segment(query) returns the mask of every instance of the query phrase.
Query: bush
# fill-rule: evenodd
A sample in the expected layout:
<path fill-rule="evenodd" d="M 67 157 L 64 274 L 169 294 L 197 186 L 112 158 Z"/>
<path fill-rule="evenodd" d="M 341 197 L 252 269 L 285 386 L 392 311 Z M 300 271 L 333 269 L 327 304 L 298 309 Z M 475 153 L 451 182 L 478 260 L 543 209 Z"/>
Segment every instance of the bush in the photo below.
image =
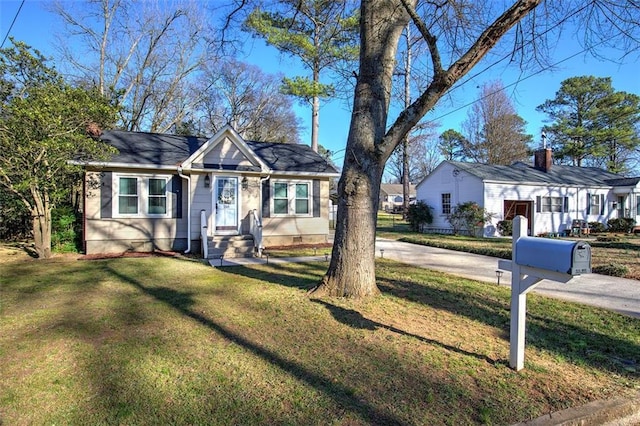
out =
<path fill-rule="evenodd" d="M 18 199 L 17 197 L 0 187 L 0 240 L 13 241 L 26 239 L 30 237 L 32 232 L 32 227 L 31 214 L 23 202 Z"/>
<path fill-rule="evenodd" d="M 607 223 L 608 227 L 608 231 L 611 232 L 630 233 L 633 229 L 635 222 L 633 219 L 627 218 L 617 218 L 615 219 L 610 219 Z"/>
<path fill-rule="evenodd" d="M 457 204 L 453 209 L 451 214 L 446 218 L 452 226 L 454 235 L 457 235 L 461 229 L 467 230 L 470 235 L 475 235 L 476 231 L 479 227 L 484 227 L 485 223 L 491 220 L 492 215 L 476 203 L 471 201 L 463 203 Z"/>
<path fill-rule="evenodd" d="M 592 268 L 592 272 L 594 273 L 612 276 L 619 277 L 623 277 L 629 272 L 627 266 L 615 263 L 610 263 L 606 265 L 595 266 L 597 267 Z"/>
<path fill-rule="evenodd" d="M 79 239 L 80 234 L 77 230 L 77 218 L 72 206 L 63 206 L 52 210 L 52 220 L 51 243 L 53 251 L 62 252 L 75 252 L 79 251 Z"/>
<path fill-rule="evenodd" d="M 427 224 L 431 224 L 433 221 L 433 217 L 432 208 L 422 201 L 419 201 L 414 204 L 409 205 L 407 213 L 407 221 L 409 222 L 411 229 L 416 232 L 420 232 L 423 226 Z"/>
<path fill-rule="evenodd" d="M 501 236 L 512 236 L 513 232 L 513 221 L 511 220 L 502 220 L 497 223 L 497 229 Z"/>
<path fill-rule="evenodd" d="M 606 228 L 604 224 L 600 222 L 593 221 L 588 223 L 589 227 L 591 233 L 602 233 L 606 231 Z"/>

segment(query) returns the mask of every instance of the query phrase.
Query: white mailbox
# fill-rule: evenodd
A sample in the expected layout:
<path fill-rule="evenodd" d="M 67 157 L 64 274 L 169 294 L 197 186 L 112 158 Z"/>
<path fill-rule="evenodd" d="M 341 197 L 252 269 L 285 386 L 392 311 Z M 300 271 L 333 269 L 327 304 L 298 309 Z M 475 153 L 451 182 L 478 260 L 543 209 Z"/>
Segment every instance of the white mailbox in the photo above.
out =
<path fill-rule="evenodd" d="M 591 248 L 587 243 L 580 241 L 576 242 L 536 237 L 531 237 L 523 236 L 516 240 L 515 255 L 515 262 L 520 265 L 568 274 L 573 276 L 585 273 L 591 273 Z"/>

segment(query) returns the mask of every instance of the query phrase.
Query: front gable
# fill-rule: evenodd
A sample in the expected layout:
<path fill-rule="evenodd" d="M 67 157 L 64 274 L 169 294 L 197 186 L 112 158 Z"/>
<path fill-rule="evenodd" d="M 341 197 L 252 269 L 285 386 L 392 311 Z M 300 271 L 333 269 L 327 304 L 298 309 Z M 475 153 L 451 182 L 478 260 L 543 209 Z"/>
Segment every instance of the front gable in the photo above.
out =
<path fill-rule="evenodd" d="M 269 168 L 253 151 L 233 128 L 227 125 L 208 140 L 201 147 L 182 163 L 183 169 L 210 169 L 227 170 L 231 169 L 264 172 L 268 172 Z"/>

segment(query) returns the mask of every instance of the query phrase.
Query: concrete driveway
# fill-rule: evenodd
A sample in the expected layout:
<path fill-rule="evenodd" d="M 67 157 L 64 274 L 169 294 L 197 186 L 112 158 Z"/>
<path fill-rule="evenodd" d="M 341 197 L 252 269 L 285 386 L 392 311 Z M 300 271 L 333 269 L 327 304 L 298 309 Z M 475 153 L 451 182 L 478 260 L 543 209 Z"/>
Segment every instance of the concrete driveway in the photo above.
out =
<path fill-rule="evenodd" d="M 574 277 L 570 282 L 564 284 L 547 280 L 542 280 L 533 291 L 536 293 L 565 300 L 586 304 L 616 311 L 628 315 L 640 318 L 640 281 L 595 274 L 586 274 Z M 496 270 L 498 270 L 498 258 L 461 252 L 378 238 L 376 242 L 376 258 L 381 256 L 416 266 L 445 272 L 455 275 L 480 281 L 497 284 Z M 503 275 L 500 279 L 500 285 L 511 286 L 511 272 L 504 271 Z"/>

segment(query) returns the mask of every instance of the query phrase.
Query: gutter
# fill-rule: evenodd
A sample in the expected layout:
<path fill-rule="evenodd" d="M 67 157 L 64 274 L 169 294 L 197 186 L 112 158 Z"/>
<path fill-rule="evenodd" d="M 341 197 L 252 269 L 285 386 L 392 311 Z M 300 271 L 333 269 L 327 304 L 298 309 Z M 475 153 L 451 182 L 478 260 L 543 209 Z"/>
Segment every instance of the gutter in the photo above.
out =
<path fill-rule="evenodd" d="M 178 174 L 181 178 L 186 180 L 188 184 L 187 195 L 187 250 L 183 253 L 188 254 L 191 250 L 191 205 L 190 198 L 191 184 L 191 180 L 190 176 L 185 175 L 181 172 L 183 171 L 182 166 L 178 166 L 177 170 Z"/>

